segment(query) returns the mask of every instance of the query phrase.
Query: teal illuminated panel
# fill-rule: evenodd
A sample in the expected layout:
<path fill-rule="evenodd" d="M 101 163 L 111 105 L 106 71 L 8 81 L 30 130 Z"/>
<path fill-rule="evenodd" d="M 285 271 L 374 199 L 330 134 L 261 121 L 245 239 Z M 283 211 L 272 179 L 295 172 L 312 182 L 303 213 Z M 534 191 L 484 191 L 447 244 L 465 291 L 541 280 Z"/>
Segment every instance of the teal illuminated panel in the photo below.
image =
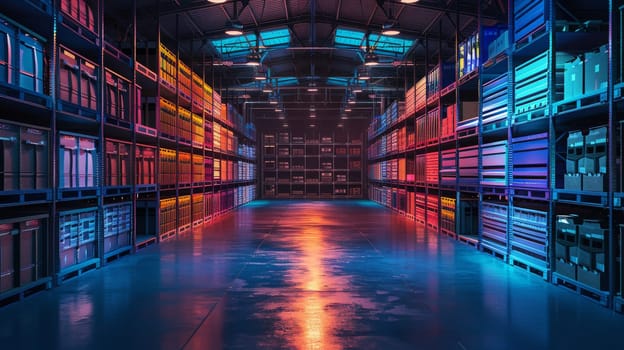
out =
<path fill-rule="evenodd" d="M 335 35 L 335 44 L 338 46 L 345 46 L 360 47 L 364 45 L 365 39 L 365 33 L 363 32 L 351 30 L 341 28 L 337 28 Z"/>
<path fill-rule="evenodd" d="M 256 39 L 256 35 L 252 33 L 253 34 L 248 34 L 234 37 L 230 37 L 219 39 L 212 40 L 213 45 L 222 57 L 227 57 L 244 55 L 248 55 L 251 51 L 251 47 L 255 45 Z"/>
<path fill-rule="evenodd" d="M 265 31 L 260 33 L 260 37 L 263 45 L 267 47 L 272 47 L 283 46 L 287 47 L 290 43 L 290 31 L 286 28 L 281 29 Z"/>
<path fill-rule="evenodd" d="M 373 34 L 369 34 L 369 45 L 374 48 L 376 53 L 387 53 L 404 54 L 410 49 L 413 44 L 413 40 L 409 40 L 393 37 L 383 35 Z"/>
<path fill-rule="evenodd" d="M 330 77 L 327 79 L 327 83 L 328 85 L 337 86 L 348 86 L 349 84 L 349 80 L 348 78 L 338 77 Z"/>

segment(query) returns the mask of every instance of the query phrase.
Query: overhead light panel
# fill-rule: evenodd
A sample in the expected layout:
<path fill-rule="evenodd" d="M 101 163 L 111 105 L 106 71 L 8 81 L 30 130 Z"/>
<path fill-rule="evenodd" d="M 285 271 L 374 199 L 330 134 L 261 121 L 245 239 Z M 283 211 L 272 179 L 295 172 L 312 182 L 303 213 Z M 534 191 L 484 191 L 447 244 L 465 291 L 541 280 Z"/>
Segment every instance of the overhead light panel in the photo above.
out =
<path fill-rule="evenodd" d="M 238 36 L 243 35 L 243 27 L 242 23 L 238 20 L 234 19 L 235 20 L 230 20 L 226 22 L 225 29 L 225 34 L 229 35 L 230 36 Z"/>
<path fill-rule="evenodd" d="M 284 110 L 282 105 L 281 104 L 279 105 L 275 108 L 275 112 L 283 112 L 283 110 Z"/>
<path fill-rule="evenodd" d="M 228 0 L 208 0 L 208 2 L 216 4 L 222 4 L 226 2 Z"/>
<path fill-rule="evenodd" d="M 309 109 L 310 112 L 315 112 L 316 110 L 315 106 L 313 105 L 311 105 Z"/>
<path fill-rule="evenodd" d="M 408 4 L 412 4 L 417 2 L 420 0 L 400 0 L 401 3 Z"/>
<path fill-rule="evenodd" d="M 310 92 L 318 92 L 318 88 L 317 88 L 315 83 L 310 83 L 308 86 L 307 91 Z"/>
<path fill-rule="evenodd" d="M 358 79 L 361 80 L 370 80 L 370 76 L 366 70 L 365 70 L 361 72 L 360 73 Z"/>
<path fill-rule="evenodd" d="M 266 80 L 266 74 L 263 72 L 259 70 L 254 75 L 254 79 L 257 80 Z"/>
<path fill-rule="evenodd" d="M 344 109 L 344 112 L 350 112 L 353 110 L 348 106 L 347 105 Z"/>
<path fill-rule="evenodd" d="M 378 56 L 373 53 L 367 53 L 365 56 L 364 65 L 367 66 L 374 66 L 379 64 L 379 60 Z"/>
<path fill-rule="evenodd" d="M 363 91 L 361 87 L 359 85 L 355 85 L 352 89 L 352 92 L 355 93 L 361 93 Z"/>
<path fill-rule="evenodd" d="M 262 88 L 262 92 L 267 93 L 272 93 L 273 91 L 273 87 L 271 83 L 265 83 Z"/>

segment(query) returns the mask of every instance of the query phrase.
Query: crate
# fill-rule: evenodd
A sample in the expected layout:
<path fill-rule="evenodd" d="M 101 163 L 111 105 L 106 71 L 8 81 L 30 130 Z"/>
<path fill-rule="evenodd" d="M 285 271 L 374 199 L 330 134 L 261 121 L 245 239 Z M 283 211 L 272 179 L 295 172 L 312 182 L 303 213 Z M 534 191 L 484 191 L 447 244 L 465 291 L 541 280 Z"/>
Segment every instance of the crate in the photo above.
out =
<path fill-rule="evenodd" d="M 156 184 L 155 168 L 156 160 L 156 147 L 145 145 L 137 144 L 135 148 L 135 157 L 136 165 L 135 169 L 136 173 L 136 185 L 149 185 Z"/>
<path fill-rule="evenodd" d="M 550 238 L 548 227 L 549 227 L 549 213 L 545 210 L 537 210 L 514 206 L 511 211 L 511 236 L 510 241 L 511 255 L 525 261 L 538 268 L 546 269 L 548 267 Z"/>
<path fill-rule="evenodd" d="M 486 186 L 507 186 L 507 170 L 508 149 L 507 140 L 484 144 L 481 146 L 482 158 L 481 185 Z"/>
<path fill-rule="evenodd" d="M 608 82 L 608 45 L 601 46 L 595 51 L 585 53 L 584 68 L 584 92 L 587 94 L 594 94 L 598 92 L 603 92 L 606 90 Z"/>
<path fill-rule="evenodd" d="M 580 96 L 584 95 L 584 62 L 583 57 L 576 57 L 570 61 L 565 62 L 564 69 L 564 100 L 567 101 L 575 99 Z"/>
<path fill-rule="evenodd" d="M 75 265 L 79 265 L 87 262 L 93 259 L 97 258 L 97 230 L 98 208 L 86 208 L 76 210 L 59 212 L 58 217 L 59 243 L 59 252 L 60 268 L 61 272 Z"/>
<path fill-rule="evenodd" d="M 91 31 L 92 32 L 96 32 L 96 18 L 94 14 L 93 5 L 91 1 L 85 0 L 61 0 L 61 11 L 67 15 L 75 21 Z"/>
<path fill-rule="evenodd" d="M 31 190 L 39 190 L 49 188 L 48 154 L 49 150 L 48 138 L 49 130 L 0 121 L 0 191 Z"/>
<path fill-rule="evenodd" d="M 63 103 L 59 108 L 64 111 L 79 114 L 78 108 L 94 111 L 97 109 L 98 93 L 98 76 L 99 66 L 64 47 L 59 47 L 59 68 L 58 83 L 59 81 L 58 96 Z"/>
<path fill-rule="evenodd" d="M 549 0 L 518 0 L 514 2 L 514 10 L 513 14 L 514 22 L 514 41 L 518 42 L 539 29 L 544 26 L 549 15 Z"/>
<path fill-rule="evenodd" d="M 97 139 L 91 137 L 74 134 L 64 133 L 59 133 L 59 155 L 58 160 L 59 180 L 59 189 L 76 188 L 86 188 L 98 186 L 98 175 L 97 171 L 98 165 Z"/>
<path fill-rule="evenodd" d="M 519 137 L 512 138 L 512 176 L 511 185 L 520 188 L 533 188 L 548 189 L 549 146 L 547 133 Z"/>
<path fill-rule="evenodd" d="M 556 234 L 555 249 L 555 256 L 556 262 L 555 271 L 560 274 L 572 279 L 577 280 L 577 275 L 576 274 L 579 254 L 578 247 L 578 224 L 581 222 L 579 216 L 574 214 L 556 215 L 556 225 L 555 230 Z"/>
<path fill-rule="evenodd" d="M 104 230 L 103 249 L 105 257 L 121 249 L 127 248 L 131 245 L 132 221 L 132 204 L 129 202 L 123 202 L 104 206 L 103 213 L 104 223 L 103 228 Z"/>
<path fill-rule="evenodd" d="M 107 69 L 105 73 L 106 85 L 105 90 L 104 113 L 107 118 L 107 122 L 123 127 L 130 128 L 131 124 L 131 106 L 130 102 L 131 82 L 115 73 Z"/>
<path fill-rule="evenodd" d="M 131 169 L 131 144 L 111 139 L 106 139 L 105 144 L 106 153 L 105 166 L 105 186 L 131 186 L 133 183 Z"/>
<path fill-rule="evenodd" d="M 507 204 L 505 204 L 494 202 L 483 202 L 481 209 L 481 228 L 482 242 L 500 251 L 506 255 L 507 251 L 509 237 L 508 236 L 507 224 L 509 220 L 509 208 Z"/>
<path fill-rule="evenodd" d="M 44 78 L 46 74 L 44 46 L 46 43 L 22 27 L 18 27 L 0 15 L 0 58 L 0 83 L 5 83 L 26 90 L 40 94 L 45 94 L 45 89 Z"/>
<path fill-rule="evenodd" d="M 483 100 L 481 117 L 484 131 L 488 131 L 495 130 L 507 127 L 508 111 L 508 75 L 505 73 L 483 85 Z"/>
<path fill-rule="evenodd" d="M 458 151 L 458 169 L 459 181 L 460 185 L 469 186 L 473 186 L 479 184 L 479 167 L 478 165 L 479 147 L 475 145 L 476 146 L 469 146 L 461 147 Z"/>

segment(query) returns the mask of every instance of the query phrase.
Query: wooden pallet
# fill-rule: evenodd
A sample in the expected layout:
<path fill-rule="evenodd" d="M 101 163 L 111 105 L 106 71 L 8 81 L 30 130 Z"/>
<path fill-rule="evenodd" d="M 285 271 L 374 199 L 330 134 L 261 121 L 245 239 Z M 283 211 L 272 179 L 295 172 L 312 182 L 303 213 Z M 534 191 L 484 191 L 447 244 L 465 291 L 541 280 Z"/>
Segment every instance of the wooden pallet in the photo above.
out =
<path fill-rule="evenodd" d="M 513 266 L 518 267 L 547 281 L 549 280 L 549 276 L 550 270 L 544 267 L 538 266 L 515 256 L 514 257 L 513 252 L 509 257 L 509 264 Z"/>
<path fill-rule="evenodd" d="M 567 278 L 556 273 L 552 273 L 552 281 L 555 285 L 564 287 L 567 289 L 588 299 L 598 303 L 603 306 L 609 307 L 609 292 L 597 290 L 591 287 L 587 286 L 580 282 Z"/>
<path fill-rule="evenodd" d="M 100 267 L 100 258 L 95 258 L 76 265 L 63 270 L 57 274 L 56 280 L 59 285 L 67 281 L 80 276 L 88 272 L 96 269 Z"/>

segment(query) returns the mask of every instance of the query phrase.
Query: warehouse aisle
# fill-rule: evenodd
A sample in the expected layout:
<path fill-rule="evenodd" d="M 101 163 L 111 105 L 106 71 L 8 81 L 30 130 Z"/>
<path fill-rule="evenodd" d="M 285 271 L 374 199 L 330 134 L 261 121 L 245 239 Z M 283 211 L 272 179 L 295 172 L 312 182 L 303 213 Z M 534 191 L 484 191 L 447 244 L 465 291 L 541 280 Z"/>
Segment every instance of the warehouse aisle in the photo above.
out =
<path fill-rule="evenodd" d="M 178 240 L 149 248 L 52 290 L 0 309 L 0 343 L 2 349 L 385 349 L 541 349 L 624 348 L 624 318 L 574 294 L 541 281 L 537 277 L 498 262 L 493 258 L 443 237 L 425 233 L 411 222 L 369 201 L 329 202 L 282 201 L 276 202 L 255 201 L 214 224 Z"/>

